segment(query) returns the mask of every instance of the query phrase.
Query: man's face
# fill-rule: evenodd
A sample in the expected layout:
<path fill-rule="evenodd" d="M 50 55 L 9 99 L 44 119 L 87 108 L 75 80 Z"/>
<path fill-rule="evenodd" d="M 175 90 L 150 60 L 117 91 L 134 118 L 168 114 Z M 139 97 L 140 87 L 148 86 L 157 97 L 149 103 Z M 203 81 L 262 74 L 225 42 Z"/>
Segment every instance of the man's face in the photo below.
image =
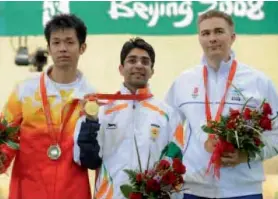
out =
<path fill-rule="evenodd" d="M 77 32 L 73 29 L 58 29 L 58 30 L 51 33 L 50 38 L 50 42 L 48 48 L 48 50 L 53 60 L 55 66 L 61 68 L 71 67 L 74 66 L 76 67 L 78 62 L 79 56 L 84 52 L 86 48 L 86 44 L 83 44 L 80 46 L 76 33 Z"/>
<path fill-rule="evenodd" d="M 235 39 L 235 34 L 233 33 L 232 26 L 231 28 L 224 18 L 214 17 L 212 18 L 206 19 L 202 21 L 199 25 L 199 41 L 201 45 L 206 56 L 207 57 L 213 59 L 213 58 L 220 59 L 225 59 L 229 54 L 231 50 L 231 47 Z"/>
<path fill-rule="evenodd" d="M 119 66 L 119 70 L 121 74 L 124 78 L 124 83 L 128 86 L 135 89 L 146 87 L 147 84 L 149 79 L 150 79 L 153 74 L 152 62 L 149 55 L 145 50 L 137 48 L 133 48 L 127 56 L 124 61 L 124 64 Z"/>

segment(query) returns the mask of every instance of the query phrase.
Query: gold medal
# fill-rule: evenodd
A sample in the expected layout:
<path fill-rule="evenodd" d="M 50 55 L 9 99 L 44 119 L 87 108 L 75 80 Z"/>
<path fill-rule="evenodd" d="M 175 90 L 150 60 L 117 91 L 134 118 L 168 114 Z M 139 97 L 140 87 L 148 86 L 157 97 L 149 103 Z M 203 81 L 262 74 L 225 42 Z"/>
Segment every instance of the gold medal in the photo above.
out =
<path fill-rule="evenodd" d="M 90 101 L 86 102 L 86 103 L 84 108 L 87 115 L 92 116 L 97 116 L 99 109 L 99 105 L 94 101 Z"/>
<path fill-rule="evenodd" d="M 50 145 L 47 151 L 47 153 L 48 157 L 52 160 L 56 160 L 59 159 L 60 155 L 61 157 L 62 152 L 60 147 L 57 143 L 56 145 Z"/>

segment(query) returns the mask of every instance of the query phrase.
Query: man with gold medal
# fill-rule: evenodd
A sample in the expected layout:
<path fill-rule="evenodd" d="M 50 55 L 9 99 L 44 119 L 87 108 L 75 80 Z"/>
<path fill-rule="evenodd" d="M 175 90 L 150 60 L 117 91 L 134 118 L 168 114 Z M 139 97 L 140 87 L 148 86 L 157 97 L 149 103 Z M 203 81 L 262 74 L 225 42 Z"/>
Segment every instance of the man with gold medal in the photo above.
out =
<path fill-rule="evenodd" d="M 4 111 L 5 118 L 9 121 L 20 120 L 20 144 L 18 152 L 7 147 L 0 149 L 0 153 L 6 157 L 4 165 L 8 166 L 15 156 L 11 180 L 9 199 L 91 199 L 91 194 L 88 176 L 87 169 L 81 167 L 73 162 L 73 135 L 75 124 L 80 115 L 82 108 L 82 103 L 80 103 L 85 95 L 95 92 L 84 77 L 81 72 L 77 69 L 79 57 L 83 54 L 86 48 L 86 41 L 87 29 L 83 21 L 74 15 L 66 14 L 62 14 L 53 17 L 47 24 L 44 31 L 47 42 L 49 53 L 53 60 L 53 66 L 49 67 L 47 71 L 34 78 L 21 82 L 11 94 Z M 3 171 L 7 169 L 3 167 Z"/>
<path fill-rule="evenodd" d="M 171 154 L 167 154 L 168 157 L 182 157 L 181 151 L 184 146 L 184 136 L 182 127 L 179 116 L 174 110 L 163 102 L 155 99 L 151 93 L 148 83 L 154 72 L 155 54 L 153 47 L 141 38 L 136 38 L 128 41 L 124 44 L 120 56 L 120 62 L 119 70 L 124 79 L 119 92 L 115 94 L 100 94 L 90 95 L 85 97 L 88 101 L 84 107 L 86 115 L 80 118 L 76 125 L 74 136 L 74 161 L 81 165 L 91 169 L 99 168 L 101 161 L 102 163 L 97 175 L 95 193 L 94 197 L 97 199 L 123 199 L 124 197 L 120 190 L 121 185 L 128 182 L 128 176 L 124 173 L 123 169 L 138 169 L 139 167 L 136 151 L 135 142 L 136 137 L 141 161 L 142 169 L 146 170 L 148 159 L 148 154 L 150 154 L 150 165 L 159 160 L 162 151 L 169 142 L 174 142 L 175 152 Z"/>

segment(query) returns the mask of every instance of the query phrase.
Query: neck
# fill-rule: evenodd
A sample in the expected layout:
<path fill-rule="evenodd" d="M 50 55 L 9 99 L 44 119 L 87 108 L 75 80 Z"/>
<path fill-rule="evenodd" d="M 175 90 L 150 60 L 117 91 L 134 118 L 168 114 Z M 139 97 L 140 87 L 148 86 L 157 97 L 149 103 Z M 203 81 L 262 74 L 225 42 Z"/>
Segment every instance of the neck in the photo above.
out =
<path fill-rule="evenodd" d="M 230 55 L 226 56 L 223 58 L 214 58 L 216 57 L 211 58 L 207 57 L 207 61 L 209 66 L 213 68 L 215 72 L 216 71 L 217 73 L 218 69 L 219 71 L 220 65 L 222 61 L 227 62 L 230 60 L 230 56 L 228 56 Z"/>
<path fill-rule="evenodd" d="M 133 94 L 137 94 L 136 93 L 137 90 L 142 88 L 142 89 L 146 87 L 147 87 L 147 86 L 136 88 L 138 87 L 134 87 L 124 82 L 124 86 Z"/>
<path fill-rule="evenodd" d="M 136 94 L 137 88 L 135 88 L 131 86 L 128 84 L 124 83 L 124 85 L 132 94 Z"/>
<path fill-rule="evenodd" d="M 67 84 L 75 81 L 77 77 L 77 70 L 76 68 L 72 68 L 62 69 L 54 66 L 51 71 L 49 75 L 52 80 L 58 83 Z"/>

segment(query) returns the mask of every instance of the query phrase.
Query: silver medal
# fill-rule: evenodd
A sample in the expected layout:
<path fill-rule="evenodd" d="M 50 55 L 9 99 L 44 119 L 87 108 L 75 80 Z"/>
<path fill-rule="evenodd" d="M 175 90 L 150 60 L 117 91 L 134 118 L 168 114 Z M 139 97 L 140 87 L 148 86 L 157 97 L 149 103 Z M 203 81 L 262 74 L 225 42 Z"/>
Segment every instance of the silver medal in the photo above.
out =
<path fill-rule="evenodd" d="M 52 160 L 56 160 L 59 159 L 60 155 L 61 157 L 62 152 L 60 147 L 57 143 L 56 145 L 50 145 L 47 151 L 47 153 L 48 157 Z"/>

